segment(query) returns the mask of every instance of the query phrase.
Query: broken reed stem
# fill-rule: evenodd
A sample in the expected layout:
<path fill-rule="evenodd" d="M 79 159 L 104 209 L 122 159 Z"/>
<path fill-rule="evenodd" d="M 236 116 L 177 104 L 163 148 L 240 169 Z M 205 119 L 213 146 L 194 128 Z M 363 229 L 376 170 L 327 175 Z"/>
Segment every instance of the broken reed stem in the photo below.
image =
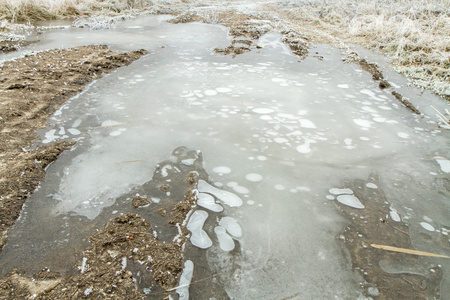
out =
<path fill-rule="evenodd" d="M 450 123 L 448 123 L 448 119 L 440 112 L 433 106 L 431 106 L 437 113 L 437 115 L 446 125 L 450 126 Z"/>
<path fill-rule="evenodd" d="M 423 256 L 437 257 L 444 258 L 450 258 L 449 256 L 432 253 L 423 251 L 395 247 L 391 246 L 383 245 L 371 244 L 371 247 L 388 251 L 403 253 L 408 254 Z"/>

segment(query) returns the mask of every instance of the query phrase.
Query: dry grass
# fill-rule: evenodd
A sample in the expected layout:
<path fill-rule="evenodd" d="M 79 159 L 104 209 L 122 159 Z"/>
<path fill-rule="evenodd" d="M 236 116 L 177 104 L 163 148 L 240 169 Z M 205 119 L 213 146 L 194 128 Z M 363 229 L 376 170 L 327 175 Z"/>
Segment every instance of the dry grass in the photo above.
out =
<path fill-rule="evenodd" d="M 20 21 L 46 20 L 89 15 L 99 12 L 108 13 L 122 13 L 123 11 L 143 8 L 151 3 L 147 0 L 0 0 L 0 9 L 1 19 L 15 22 Z"/>
<path fill-rule="evenodd" d="M 308 1 L 281 1 L 278 7 L 293 20 L 307 23 L 314 27 L 330 32 L 334 36 L 349 41 L 356 42 L 365 46 L 379 50 L 387 54 L 398 71 L 412 78 L 418 86 L 431 89 L 440 95 L 450 98 L 450 0 L 360 0 L 356 1 L 344 0 L 312 0 Z"/>

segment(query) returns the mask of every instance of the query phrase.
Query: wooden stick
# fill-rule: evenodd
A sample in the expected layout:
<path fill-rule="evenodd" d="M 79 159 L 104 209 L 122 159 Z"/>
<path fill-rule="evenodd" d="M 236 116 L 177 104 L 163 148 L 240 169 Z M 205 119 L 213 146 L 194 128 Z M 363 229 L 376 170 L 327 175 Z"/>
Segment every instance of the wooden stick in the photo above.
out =
<path fill-rule="evenodd" d="M 439 257 L 446 258 L 450 258 L 449 256 L 448 256 L 421 251 L 403 248 L 400 248 L 391 246 L 383 245 L 371 244 L 371 246 L 375 248 L 384 250 L 389 251 L 398 252 L 408 254 L 424 256 Z"/>

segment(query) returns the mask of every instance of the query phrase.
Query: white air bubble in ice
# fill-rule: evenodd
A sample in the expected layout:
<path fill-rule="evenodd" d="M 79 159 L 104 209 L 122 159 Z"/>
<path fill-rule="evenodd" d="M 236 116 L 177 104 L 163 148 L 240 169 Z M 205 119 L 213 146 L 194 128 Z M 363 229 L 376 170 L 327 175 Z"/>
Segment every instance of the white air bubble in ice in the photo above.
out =
<path fill-rule="evenodd" d="M 274 112 L 275 111 L 274 109 L 266 108 L 256 108 L 252 110 L 254 113 L 261 114 L 269 114 Z"/>
<path fill-rule="evenodd" d="M 379 187 L 375 184 L 373 183 L 366 183 L 366 187 L 373 189 L 377 189 Z"/>
<path fill-rule="evenodd" d="M 224 251 L 230 251 L 234 249 L 235 245 L 233 240 L 231 236 L 228 234 L 227 233 L 225 228 L 221 226 L 218 226 L 214 228 L 214 230 L 217 236 L 219 242 L 220 248 Z"/>
<path fill-rule="evenodd" d="M 202 210 L 198 210 L 193 212 L 186 227 L 192 234 L 190 240 L 193 245 L 202 249 L 208 248 L 212 246 L 212 242 L 207 233 L 203 230 L 203 226 L 208 216 L 208 213 Z"/>
<path fill-rule="evenodd" d="M 277 190 L 282 191 L 286 189 L 283 185 L 279 184 L 277 184 L 273 187 Z"/>
<path fill-rule="evenodd" d="M 220 88 L 216 88 L 216 91 L 220 93 L 228 93 L 232 91 L 232 89 L 224 87 L 218 87 Z"/>
<path fill-rule="evenodd" d="M 348 206 L 359 209 L 363 209 L 364 207 L 364 206 L 356 196 L 352 195 L 339 195 L 338 197 L 337 195 L 337 200 L 341 203 Z"/>
<path fill-rule="evenodd" d="M 401 138 L 405 139 L 409 138 L 409 135 L 408 134 L 403 132 L 400 132 L 396 134 Z"/>
<path fill-rule="evenodd" d="M 224 217 L 219 221 L 219 225 L 225 228 L 228 233 L 232 236 L 238 238 L 242 236 L 242 230 L 240 226 L 234 218 L 230 217 Z"/>
<path fill-rule="evenodd" d="M 289 140 L 285 138 L 279 137 L 275 138 L 274 139 L 275 142 L 280 144 L 289 142 Z"/>
<path fill-rule="evenodd" d="M 214 197 L 209 194 L 201 193 L 199 193 L 198 196 L 197 204 L 202 207 L 214 212 L 219 212 L 223 211 L 223 207 L 215 202 L 215 201 Z"/>
<path fill-rule="evenodd" d="M 420 222 L 420 225 L 425 229 L 429 231 L 434 232 L 435 230 L 435 228 L 433 226 L 426 222 Z"/>
<path fill-rule="evenodd" d="M 390 209 L 390 215 L 391 219 L 395 221 L 396 222 L 400 222 L 401 220 L 401 219 L 398 213 L 395 209 L 391 208 Z"/>
<path fill-rule="evenodd" d="M 245 176 L 245 178 L 249 181 L 254 182 L 258 182 L 262 181 L 263 178 L 262 175 L 255 173 L 250 173 Z"/>
<path fill-rule="evenodd" d="M 317 128 L 313 122 L 307 119 L 300 119 L 299 122 L 301 127 L 306 128 L 314 129 Z"/>
<path fill-rule="evenodd" d="M 371 122 L 367 120 L 361 119 L 354 119 L 353 122 L 359 126 L 365 128 L 370 128 L 371 126 Z"/>
<path fill-rule="evenodd" d="M 231 169 L 229 167 L 223 166 L 219 166 L 214 168 L 213 167 L 213 172 L 219 174 L 227 174 L 231 173 Z"/>
<path fill-rule="evenodd" d="M 172 168 L 172 166 L 170 165 L 164 165 L 166 166 L 162 167 L 161 171 L 161 175 L 164 177 L 167 177 L 168 175 L 168 171 L 166 170 L 171 170 Z"/>
<path fill-rule="evenodd" d="M 338 88 L 347 89 L 349 88 L 349 85 L 347 84 L 338 84 L 337 86 Z"/>
<path fill-rule="evenodd" d="M 233 187 L 233 190 L 241 194 L 248 194 L 250 192 L 247 188 L 237 185 Z"/>
<path fill-rule="evenodd" d="M 450 173 L 450 161 L 445 159 L 436 159 L 436 161 L 439 165 L 442 171 L 446 173 Z"/>
<path fill-rule="evenodd" d="M 189 300 L 189 287 L 193 276 L 194 266 L 193 262 L 191 260 L 187 260 L 184 264 L 184 268 L 179 280 L 179 284 L 177 289 L 176 290 L 176 291 L 179 296 L 178 300 Z"/>
<path fill-rule="evenodd" d="M 226 191 L 220 190 L 212 186 L 205 181 L 203 180 L 199 180 L 198 184 L 198 188 L 199 192 L 207 193 L 211 194 L 221 201 L 225 204 L 231 207 L 237 207 L 242 205 L 243 203 L 242 199 L 241 199 L 236 195 L 230 192 Z"/>
<path fill-rule="evenodd" d="M 208 96 L 212 96 L 217 95 L 217 92 L 214 90 L 206 90 L 205 89 L 204 94 Z"/>
<path fill-rule="evenodd" d="M 267 160 L 267 157 L 262 155 L 258 155 L 260 156 L 257 156 L 257 159 L 261 161 L 263 161 Z"/>
<path fill-rule="evenodd" d="M 353 191 L 351 189 L 347 188 L 341 188 L 343 189 L 337 188 L 331 188 L 329 191 L 330 193 L 334 195 L 349 194 L 349 195 L 353 194 Z"/>
<path fill-rule="evenodd" d="M 189 166 L 193 165 L 196 159 L 192 158 L 193 159 L 185 159 L 181 161 L 181 164 Z"/>

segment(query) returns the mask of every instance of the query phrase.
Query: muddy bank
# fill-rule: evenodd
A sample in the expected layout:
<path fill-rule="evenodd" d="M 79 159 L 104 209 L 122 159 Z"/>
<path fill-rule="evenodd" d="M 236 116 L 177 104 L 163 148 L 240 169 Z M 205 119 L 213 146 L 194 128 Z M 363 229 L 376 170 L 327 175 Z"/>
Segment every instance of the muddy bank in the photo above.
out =
<path fill-rule="evenodd" d="M 36 137 L 36 131 L 46 126 L 47 118 L 59 108 L 66 100 L 82 91 L 87 84 L 121 66 L 127 65 L 147 53 L 143 50 L 126 53 L 118 53 L 110 50 L 105 46 L 87 46 L 70 49 L 56 50 L 36 53 L 20 59 L 4 63 L 0 70 L 0 171 L 3 175 L 0 180 L 0 249 L 6 241 L 8 229 L 14 224 L 20 213 L 23 204 L 28 197 L 35 189 L 45 174 L 45 168 L 58 157 L 61 152 L 70 147 L 74 143 L 64 141 L 47 145 L 43 147 L 31 147 Z"/>
<path fill-rule="evenodd" d="M 83 251 L 73 267 L 76 275 L 66 276 L 42 266 L 43 270 L 31 275 L 19 270 L 13 270 L 6 276 L 0 280 L 0 298 L 27 298 L 35 295 L 36 299 L 67 299 L 80 298 L 103 299 L 166 299 L 170 296 L 174 299 L 178 298 L 178 294 L 187 293 L 178 287 L 186 260 L 194 261 L 191 293 L 197 298 L 215 297 L 221 299 L 228 298 L 220 282 L 208 266 L 204 250 L 195 247 L 188 240 L 190 234 L 187 228 L 187 219 L 197 207 L 197 184 L 200 179 L 206 180 L 208 176 L 203 168 L 201 153 L 181 147 L 174 150 L 170 160 L 161 162 L 157 167 L 151 180 L 118 200 L 127 203 L 127 210 L 110 220 L 89 237 L 90 246 Z"/>

